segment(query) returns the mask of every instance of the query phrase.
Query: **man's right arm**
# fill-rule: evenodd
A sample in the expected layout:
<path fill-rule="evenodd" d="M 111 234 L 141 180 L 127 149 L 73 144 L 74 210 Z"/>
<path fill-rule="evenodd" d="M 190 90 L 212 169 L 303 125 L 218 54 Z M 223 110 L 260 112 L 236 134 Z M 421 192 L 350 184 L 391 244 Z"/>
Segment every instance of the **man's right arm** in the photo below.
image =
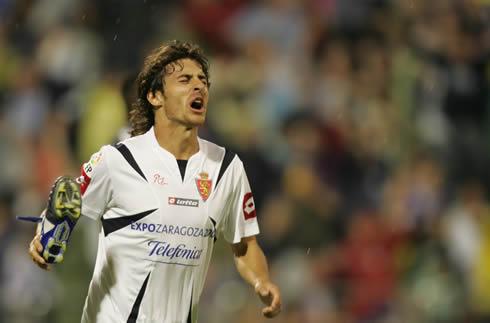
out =
<path fill-rule="evenodd" d="M 100 151 L 92 155 L 89 161 L 83 164 L 81 168 L 81 175 L 76 179 L 69 176 L 62 176 L 56 180 L 50 193 L 46 209 L 41 215 L 41 221 L 37 227 L 36 234 L 29 245 L 29 256 L 41 269 L 51 270 L 50 264 L 62 262 L 70 237 L 82 211 L 82 195 L 84 208 L 83 212 L 85 216 L 97 220 L 101 215 L 106 206 L 111 195 L 111 188 L 108 163 L 107 159 L 110 151 L 105 145 Z M 30 221 L 33 219 L 24 219 Z"/>

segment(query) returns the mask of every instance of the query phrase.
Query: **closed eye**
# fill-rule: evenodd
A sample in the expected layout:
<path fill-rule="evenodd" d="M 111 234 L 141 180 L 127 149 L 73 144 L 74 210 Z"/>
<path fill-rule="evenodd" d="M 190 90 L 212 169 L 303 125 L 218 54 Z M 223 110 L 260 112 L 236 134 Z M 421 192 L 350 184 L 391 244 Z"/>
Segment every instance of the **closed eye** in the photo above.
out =
<path fill-rule="evenodd" d="M 179 82 L 184 83 L 188 83 L 190 79 L 190 76 L 186 75 L 179 77 Z"/>
<path fill-rule="evenodd" d="M 185 84 L 189 83 L 192 78 L 192 75 L 187 74 L 183 74 L 178 77 L 178 81 L 181 83 Z M 208 86 L 208 82 L 206 76 L 204 75 L 198 75 L 197 78 L 206 86 Z"/>
<path fill-rule="evenodd" d="M 207 79 L 204 75 L 199 75 L 199 80 L 201 80 L 204 85 L 207 85 L 208 84 Z"/>

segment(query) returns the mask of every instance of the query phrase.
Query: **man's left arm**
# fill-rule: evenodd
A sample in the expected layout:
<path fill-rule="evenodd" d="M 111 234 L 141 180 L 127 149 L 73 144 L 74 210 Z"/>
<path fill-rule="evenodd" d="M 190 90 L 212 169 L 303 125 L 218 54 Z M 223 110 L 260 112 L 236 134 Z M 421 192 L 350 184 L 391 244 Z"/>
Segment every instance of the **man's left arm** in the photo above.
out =
<path fill-rule="evenodd" d="M 242 278 L 254 287 L 255 291 L 259 296 L 263 303 L 267 305 L 262 311 L 262 313 L 265 317 L 272 318 L 278 315 L 282 309 L 282 301 L 280 292 L 278 287 L 270 281 L 267 262 L 265 256 L 257 242 L 255 236 L 242 238 L 240 242 L 235 244 L 231 244 L 234 255 L 234 259 L 236 267 Z"/>

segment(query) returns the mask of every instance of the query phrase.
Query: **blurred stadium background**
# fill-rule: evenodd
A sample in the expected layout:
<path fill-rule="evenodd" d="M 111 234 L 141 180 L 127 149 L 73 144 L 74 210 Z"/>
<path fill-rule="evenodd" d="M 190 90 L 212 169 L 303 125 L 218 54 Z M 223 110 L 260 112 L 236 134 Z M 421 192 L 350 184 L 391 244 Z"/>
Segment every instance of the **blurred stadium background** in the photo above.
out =
<path fill-rule="evenodd" d="M 48 272 L 40 271 L 30 260 L 26 252 L 35 227 L 14 221 L 16 215 L 37 216 L 43 208 L 52 182 L 60 174 L 78 175 L 81 164 L 103 145 L 112 143 L 126 123 L 127 108 L 133 94 L 131 84 L 147 52 L 167 39 L 194 40 L 204 47 L 211 60 L 212 89 L 207 123 L 200 135 L 236 150 L 244 160 L 254 192 L 262 231 L 259 240 L 269 260 L 272 276 L 282 289 L 285 312 L 274 322 L 303 323 L 490 322 L 490 133 L 489 98 L 490 0 L 263 0 L 198 0 L 166 1 L 144 0 L 0 0 L 0 322 L 78 323 L 93 267 L 97 225 L 84 218 L 77 228 L 63 264 Z M 238 278 L 229 248 L 220 238 L 200 306 L 200 323 L 261 323 L 259 302 L 253 291 Z"/>

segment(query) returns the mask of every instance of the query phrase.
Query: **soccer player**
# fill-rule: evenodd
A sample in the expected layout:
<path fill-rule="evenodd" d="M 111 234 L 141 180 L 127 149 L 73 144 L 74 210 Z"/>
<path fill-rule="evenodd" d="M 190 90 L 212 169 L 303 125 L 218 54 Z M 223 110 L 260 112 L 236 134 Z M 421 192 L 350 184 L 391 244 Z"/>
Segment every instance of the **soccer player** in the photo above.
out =
<path fill-rule="evenodd" d="M 255 238 L 259 232 L 252 192 L 241 160 L 233 152 L 198 137 L 198 128 L 204 123 L 208 105 L 209 76 L 207 59 L 196 44 L 173 41 L 158 48 L 147 57 L 137 80 L 138 98 L 130 114 L 131 137 L 113 146 L 104 146 L 84 164 L 79 178 L 61 177 L 55 183 L 36 235 L 31 242 L 29 253 L 34 262 L 44 269 L 51 270 L 50 263 L 60 262 L 79 213 L 100 222 L 99 244 L 95 267 L 82 315 L 82 322 L 116 323 L 125 322 L 197 322 L 198 305 L 217 235 L 220 231 L 231 247 L 238 272 L 253 287 L 266 306 L 262 310 L 263 315 L 270 318 L 279 314 L 282 306 L 280 290 L 270 281 L 266 259 Z"/>

